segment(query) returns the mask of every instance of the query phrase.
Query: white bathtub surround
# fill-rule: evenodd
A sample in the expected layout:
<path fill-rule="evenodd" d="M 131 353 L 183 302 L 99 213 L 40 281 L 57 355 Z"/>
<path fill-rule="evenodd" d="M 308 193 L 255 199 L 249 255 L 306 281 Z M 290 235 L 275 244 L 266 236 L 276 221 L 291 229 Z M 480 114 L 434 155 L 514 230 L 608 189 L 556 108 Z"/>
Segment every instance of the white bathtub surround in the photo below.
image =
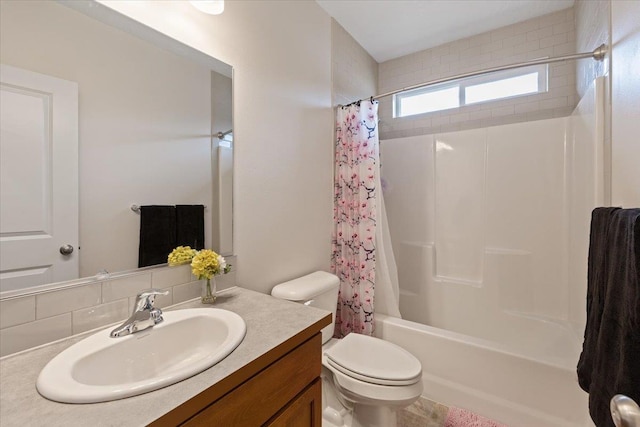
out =
<path fill-rule="evenodd" d="M 383 317 L 380 335 L 416 353 L 424 365 L 425 396 L 443 403 L 463 407 L 513 426 L 583 426 L 588 419 L 585 394 L 578 389 L 575 372 L 585 322 L 586 270 L 590 211 L 605 199 L 603 156 L 603 81 L 597 80 L 571 117 L 382 141 L 383 178 L 388 182 L 385 196 L 400 279 L 400 309 L 407 322 Z"/>
<path fill-rule="evenodd" d="M 376 283 L 375 312 L 396 317 L 402 317 L 399 309 L 400 293 L 397 265 L 393 250 L 391 236 L 388 221 L 384 198 L 380 166 L 376 171 L 376 185 L 378 189 L 378 194 L 376 206 L 376 231 L 375 235 L 376 249 L 375 257 L 376 259 Z"/>
<path fill-rule="evenodd" d="M 101 281 L 72 283 L 59 289 L 41 290 L 29 295 L 9 297 L 3 295 L 0 304 L 0 357 L 66 337 L 123 320 L 130 315 L 137 293 L 152 287 L 169 291 L 168 296 L 161 296 L 156 299 L 156 306 L 162 308 L 198 297 L 201 295 L 202 282 L 192 275 L 188 264 L 183 266 L 150 268 Z M 236 257 L 226 257 L 235 269 L 228 274 L 217 277 L 218 290 L 222 290 L 235 286 Z"/>
<path fill-rule="evenodd" d="M 449 405 L 464 407 L 476 413 L 514 427 L 588 427 L 589 417 L 587 411 L 588 397 L 577 385 L 574 371 L 545 363 L 523 354 L 518 354 L 493 342 L 405 320 L 379 315 L 376 319 L 376 335 L 405 348 L 419 358 L 423 367 L 423 397 Z"/>

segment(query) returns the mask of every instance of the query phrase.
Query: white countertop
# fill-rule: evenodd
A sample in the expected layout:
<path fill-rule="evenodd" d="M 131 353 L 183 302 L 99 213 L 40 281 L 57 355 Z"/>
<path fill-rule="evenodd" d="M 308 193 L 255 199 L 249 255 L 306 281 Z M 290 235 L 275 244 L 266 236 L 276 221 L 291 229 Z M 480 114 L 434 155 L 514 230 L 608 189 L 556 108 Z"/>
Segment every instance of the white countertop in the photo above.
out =
<path fill-rule="evenodd" d="M 90 404 L 66 404 L 49 401 L 38 394 L 35 384 L 41 369 L 55 356 L 68 347 L 95 332 L 86 333 L 0 359 L 0 423 L 1 427 L 26 426 L 142 426 L 151 422 L 210 387 L 324 318 L 329 312 L 277 299 L 270 296 L 236 287 L 218 293 L 218 299 L 214 305 L 206 306 L 195 300 L 176 305 L 167 310 L 184 308 L 211 307 L 227 309 L 240 315 L 246 322 L 247 332 L 243 341 L 226 359 L 197 375 L 170 386 L 141 395 L 115 401 Z"/>

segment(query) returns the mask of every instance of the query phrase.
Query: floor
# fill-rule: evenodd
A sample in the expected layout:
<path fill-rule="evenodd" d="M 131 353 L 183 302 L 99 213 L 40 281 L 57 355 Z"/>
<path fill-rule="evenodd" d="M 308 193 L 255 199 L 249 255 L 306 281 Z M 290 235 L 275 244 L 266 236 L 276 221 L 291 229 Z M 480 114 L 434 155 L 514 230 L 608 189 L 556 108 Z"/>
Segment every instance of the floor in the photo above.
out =
<path fill-rule="evenodd" d="M 397 412 L 397 427 L 509 427 L 503 424 L 467 410 L 455 407 L 448 407 L 439 403 L 421 397 L 411 405 Z"/>
<path fill-rule="evenodd" d="M 408 407 L 397 412 L 397 417 L 398 427 L 443 427 L 446 419 L 449 408 L 439 403 L 420 397 L 418 400 Z"/>

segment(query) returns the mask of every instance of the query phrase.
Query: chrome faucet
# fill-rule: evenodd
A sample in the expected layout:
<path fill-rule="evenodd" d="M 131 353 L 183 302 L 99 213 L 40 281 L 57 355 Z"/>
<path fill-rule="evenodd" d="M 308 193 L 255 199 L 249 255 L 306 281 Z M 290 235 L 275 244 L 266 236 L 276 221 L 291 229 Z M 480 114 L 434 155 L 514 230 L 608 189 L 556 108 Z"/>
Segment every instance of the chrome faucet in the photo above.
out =
<path fill-rule="evenodd" d="M 156 289 L 148 289 L 138 294 L 135 301 L 134 310 L 130 318 L 121 325 L 111 331 L 110 336 L 113 338 L 120 337 L 138 332 L 151 327 L 163 321 L 162 310 L 153 306 L 156 295 L 168 295 L 169 292 Z"/>

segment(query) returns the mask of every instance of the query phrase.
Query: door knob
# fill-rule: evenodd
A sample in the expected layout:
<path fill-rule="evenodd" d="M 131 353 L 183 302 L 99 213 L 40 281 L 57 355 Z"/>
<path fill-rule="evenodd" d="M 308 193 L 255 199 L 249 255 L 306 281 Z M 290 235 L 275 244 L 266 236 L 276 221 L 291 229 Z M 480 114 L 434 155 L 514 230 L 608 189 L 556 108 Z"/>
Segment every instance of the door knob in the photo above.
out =
<path fill-rule="evenodd" d="M 68 244 L 66 245 L 61 246 L 59 250 L 61 254 L 67 256 L 73 253 L 74 249 L 75 248 L 71 245 Z"/>

